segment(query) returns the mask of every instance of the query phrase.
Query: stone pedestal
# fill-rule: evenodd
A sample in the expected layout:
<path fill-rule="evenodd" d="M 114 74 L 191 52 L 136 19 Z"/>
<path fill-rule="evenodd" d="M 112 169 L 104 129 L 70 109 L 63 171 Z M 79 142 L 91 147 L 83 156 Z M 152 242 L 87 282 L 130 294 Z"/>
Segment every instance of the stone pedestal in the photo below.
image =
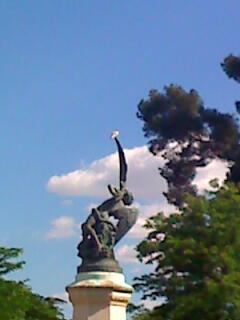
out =
<path fill-rule="evenodd" d="M 76 280 L 73 284 L 69 285 L 66 289 L 69 294 L 69 298 L 73 306 L 73 316 L 72 320 L 126 320 L 126 308 L 129 302 L 133 289 L 131 286 L 125 283 L 124 275 L 120 273 L 110 272 L 82 272 L 77 275 Z"/>

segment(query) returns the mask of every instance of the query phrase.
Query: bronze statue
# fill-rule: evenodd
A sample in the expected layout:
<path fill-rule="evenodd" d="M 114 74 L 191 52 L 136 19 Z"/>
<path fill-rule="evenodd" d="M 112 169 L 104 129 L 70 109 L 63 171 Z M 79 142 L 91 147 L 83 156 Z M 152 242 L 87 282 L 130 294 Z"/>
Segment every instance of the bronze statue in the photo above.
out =
<path fill-rule="evenodd" d="M 113 248 L 131 228 L 135 224 L 138 213 L 137 209 L 127 207 L 132 204 L 134 199 L 132 193 L 126 189 L 127 173 L 127 165 L 124 152 L 118 139 L 117 138 L 118 132 L 114 132 L 112 138 L 114 138 L 118 148 L 120 171 L 120 185 L 118 189 L 108 184 L 108 189 L 112 197 L 105 201 L 91 212 L 85 223 L 82 224 L 82 240 L 78 246 L 78 255 L 82 260 L 82 264 L 78 268 L 78 272 L 97 271 L 121 272 L 121 268 L 115 258 Z"/>

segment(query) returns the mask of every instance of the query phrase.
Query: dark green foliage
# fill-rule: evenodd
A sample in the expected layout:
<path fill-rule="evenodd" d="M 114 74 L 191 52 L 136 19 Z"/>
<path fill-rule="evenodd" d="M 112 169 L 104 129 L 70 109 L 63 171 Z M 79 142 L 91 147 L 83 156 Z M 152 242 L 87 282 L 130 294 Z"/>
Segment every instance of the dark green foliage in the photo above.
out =
<path fill-rule="evenodd" d="M 135 305 L 131 303 L 129 303 L 127 307 L 127 312 L 132 315 L 131 320 L 144 320 L 143 316 L 145 316 L 149 314 L 149 310 L 146 308 L 145 308 L 143 304 L 137 305 Z M 147 317 L 146 320 L 148 319 Z"/>
<path fill-rule="evenodd" d="M 237 183 L 240 181 L 240 170 L 239 163 L 240 155 L 239 140 L 240 136 L 237 119 L 233 116 L 229 114 L 220 112 L 214 109 L 206 108 L 198 94 L 194 89 L 187 93 L 183 88 L 173 85 L 164 88 L 164 92 L 161 93 L 155 90 L 150 90 L 149 99 L 143 100 L 139 103 L 137 117 L 143 121 L 143 130 L 146 137 L 151 138 L 149 142 L 150 147 L 150 151 L 154 154 L 161 152 L 166 160 L 164 167 L 160 169 L 160 174 L 167 180 L 168 186 L 168 192 L 165 194 L 169 202 L 178 206 L 183 206 L 184 193 L 196 194 L 196 188 L 191 184 L 196 174 L 196 169 L 200 167 L 205 166 L 214 158 L 220 158 L 231 162 L 232 166 L 229 175 L 229 179 Z"/>
<path fill-rule="evenodd" d="M 139 105 L 139 110 L 138 117 L 144 121 L 144 127 L 143 129 L 147 137 L 154 136 L 159 130 L 161 127 L 161 137 L 159 137 L 158 145 L 164 145 L 171 139 L 183 141 L 188 137 L 189 132 L 193 132 L 202 133 L 203 127 L 199 117 L 199 111 L 202 105 L 202 103 L 196 91 L 192 90 L 188 93 L 187 93 L 179 87 L 172 85 L 164 88 L 165 93 L 161 94 L 156 90 L 151 90 L 149 94 L 149 99 L 145 101 L 143 99 Z"/>
<path fill-rule="evenodd" d="M 0 276 L 1 276 L 15 270 L 20 269 L 23 267 L 24 263 L 23 261 L 19 262 L 11 262 L 11 258 L 12 259 L 18 258 L 21 253 L 22 253 L 22 249 L 14 248 L 8 248 L 0 247 Z"/>
<path fill-rule="evenodd" d="M 60 320 L 60 319 L 64 320 L 64 317 L 60 311 L 58 307 L 59 302 L 60 303 L 64 303 L 64 301 L 60 301 L 60 299 L 54 300 L 56 299 L 50 298 L 45 298 L 39 295 L 30 293 L 30 305 L 26 312 L 25 317 L 26 320 L 41 320 L 45 319 L 50 320 Z"/>
<path fill-rule="evenodd" d="M 135 289 L 143 293 L 143 298 L 157 299 L 164 297 L 163 304 L 155 309 L 150 313 L 136 319 L 181 320 L 231 320 L 238 320 L 240 316 L 240 221 L 240 197 L 239 190 L 232 184 L 227 184 L 215 193 L 209 193 L 203 197 L 188 196 L 186 200 L 187 206 L 178 213 L 166 217 L 161 213 L 148 220 L 145 226 L 149 231 L 148 236 L 138 245 L 137 249 L 140 260 L 144 259 L 146 263 L 154 265 L 154 271 L 150 274 L 146 274 L 136 279 Z"/>
<path fill-rule="evenodd" d="M 231 54 L 230 55 L 226 57 L 221 65 L 223 69 L 228 76 L 229 78 L 233 78 L 235 81 L 240 82 L 240 57 L 235 56 Z"/>
<path fill-rule="evenodd" d="M 224 71 L 227 75 L 229 78 L 233 78 L 235 81 L 239 83 L 240 81 L 240 57 L 235 56 L 231 54 L 230 55 L 226 57 L 221 65 Z M 236 110 L 238 113 L 239 115 L 240 111 L 240 101 L 236 101 L 235 104 Z"/>
<path fill-rule="evenodd" d="M 0 320 L 64 320 L 64 317 L 57 305 L 57 303 L 62 302 L 58 299 L 50 298 L 45 298 L 32 292 L 25 282 L 10 281 L 3 278 L 3 275 L 15 270 L 21 269 L 24 263 L 23 261 L 15 262 L 14 259 L 18 258 L 22 252 L 22 249 L 12 248 L 5 248 L 1 247 L 0 250 Z"/>

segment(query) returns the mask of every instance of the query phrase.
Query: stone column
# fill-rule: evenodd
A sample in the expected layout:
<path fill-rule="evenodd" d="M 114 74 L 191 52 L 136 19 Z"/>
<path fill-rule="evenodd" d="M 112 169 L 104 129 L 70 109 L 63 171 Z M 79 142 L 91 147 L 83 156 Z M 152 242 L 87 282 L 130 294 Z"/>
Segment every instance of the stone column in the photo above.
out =
<path fill-rule="evenodd" d="M 110 272 L 84 272 L 78 274 L 75 282 L 66 288 L 69 294 L 69 299 L 73 306 L 73 320 L 126 320 L 126 308 L 130 300 L 133 289 L 131 286 L 125 283 L 124 275 L 120 273 Z"/>

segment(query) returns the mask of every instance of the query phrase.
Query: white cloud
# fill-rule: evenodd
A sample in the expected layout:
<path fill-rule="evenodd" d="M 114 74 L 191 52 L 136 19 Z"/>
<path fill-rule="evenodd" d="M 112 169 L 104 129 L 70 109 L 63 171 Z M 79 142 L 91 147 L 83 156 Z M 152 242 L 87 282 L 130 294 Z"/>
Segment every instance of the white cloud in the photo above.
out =
<path fill-rule="evenodd" d="M 50 178 L 47 185 L 48 191 L 56 193 L 60 195 L 75 196 L 106 197 L 107 195 L 107 185 L 110 183 L 118 186 L 118 156 L 116 152 L 99 160 L 94 161 L 85 169 L 81 169 L 62 175 L 56 175 Z M 160 157 L 154 157 L 148 150 L 146 146 L 125 150 L 128 166 L 128 187 L 134 194 L 137 199 L 149 200 L 155 200 L 159 198 L 166 187 L 166 182 L 158 175 L 158 167 L 163 164 L 163 159 Z"/>
<path fill-rule="evenodd" d="M 144 304 L 144 305 L 147 309 L 151 310 L 155 307 L 161 305 L 159 304 L 163 304 L 161 302 L 153 300 L 143 300 L 140 302 Z"/>
<path fill-rule="evenodd" d="M 197 174 L 193 182 L 194 183 L 196 184 L 200 192 L 210 189 L 209 182 L 210 181 L 215 178 L 218 178 L 220 185 L 225 180 L 227 172 L 229 171 L 227 164 L 228 163 L 219 159 L 216 159 L 212 161 L 205 167 L 200 168 L 197 170 Z"/>
<path fill-rule="evenodd" d="M 51 222 L 52 227 L 49 231 L 46 236 L 47 239 L 55 239 L 68 238 L 72 237 L 76 235 L 76 231 L 78 227 L 78 226 L 75 221 L 74 218 L 70 217 L 61 217 L 57 219 L 56 219 Z"/>
<path fill-rule="evenodd" d="M 137 238 L 139 239 L 144 237 L 148 232 L 143 227 L 147 219 L 152 216 L 159 212 L 163 212 L 166 216 L 167 215 L 176 211 L 176 208 L 173 206 L 168 204 L 164 198 L 162 198 L 162 202 L 157 203 L 153 203 L 149 205 L 142 205 L 138 203 L 133 204 L 139 209 L 139 217 L 136 223 L 133 227 L 128 233 L 128 237 L 133 238 Z M 210 164 L 203 168 L 199 168 L 197 171 L 197 174 L 194 180 L 194 182 L 197 186 L 200 192 L 211 189 L 208 182 L 215 178 L 218 178 L 219 182 L 222 183 L 226 177 L 226 172 L 227 174 L 228 168 L 227 163 L 222 161 L 218 159 L 214 159 Z M 162 179 L 159 175 L 157 179 Z"/>
<path fill-rule="evenodd" d="M 125 244 L 117 249 L 115 253 L 116 255 L 117 260 L 121 263 L 127 263 L 132 264 L 139 263 L 139 262 L 136 257 L 136 251 L 134 250 L 135 246 L 133 245 L 127 245 Z"/>
<path fill-rule="evenodd" d="M 102 197 L 108 197 L 107 185 L 110 183 L 118 186 L 119 163 L 118 165 L 118 154 L 115 153 L 93 162 L 86 167 L 66 174 L 52 176 L 47 183 L 47 188 L 49 192 L 53 192 L 63 196 L 75 196 Z M 159 201 L 163 191 L 167 188 L 165 180 L 159 175 L 158 168 L 163 165 L 164 161 L 161 156 L 153 156 L 148 150 L 146 146 L 129 149 L 125 149 L 128 166 L 128 187 L 133 193 L 136 199 L 146 201 Z M 209 187 L 208 181 L 216 177 L 222 181 L 225 177 L 227 170 L 227 164 L 217 159 L 211 162 L 208 166 L 198 169 L 196 178 L 194 180 L 201 190 L 205 189 Z M 62 204 L 69 205 L 71 200 L 65 200 Z"/>
<path fill-rule="evenodd" d="M 128 238 L 143 238 L 147 233 L 143 227 L 146 219 L 160 211 L 168 214 L 174 211 L 174 207 L 167 204 L 162 194 L 166 187 L 166 181 L 158 174 L 158 167 L 164 164 L 162 157 L 154 157 L 148 150 L 146 146 L 125 150 L 127 160 L 129 169 L 128 172 L 128 186 L 138 201 L 141 201 L 146 204 L 135 203 L 134 205 L 139 209 L 139 217 L 136 223 L 128 234 Z M 61 195 L 74 196 L 108 197 L 106 185 L 110 183 L 117 185 L 118 177 L 118 155 L 115 153 L 93 162 L 89 166 L 64 175 L 57 175 L 50 178 L 47 187 L 50 192 L 54 192 Z M 224 180 L 228 169 L 226 163 L 216 159 L 211 162 L 208 166 L 198 169 L 196 178 L 194 180 L 200 190 L 209 189 L 209 181 L 217 177 L 220 181 Z M 70 217 L 62 217 L 52 222 L 52 228 L 48 233 L 47 238 L 55 239 L 75 236 L 79 225 L 75 223 L 74 219 Z M 86 208 L 90 215 L 91 207 L 95 207 L 99 204 L 93 203 Z M 71 200 L 64 200 L 62 204 L 70 205 Z"/>
<path fill-rule="evenodd" d="M 139 203 L 135 203 L 134 205 L 139 211 L 139 216 L 136 223 L 128 233 L 128 237 L 132 238 L 136 238 L 139 239 L 144 237 L 148 233 L 146 229 L 142 228 L 148 218 L 155 215 L 160 212 L 162 212 L 166 215 L 170 214 L 170 213 L 174 212 L 175 208 L 176 207 L 169 205 L 164 199 L 162 203 L 157 203 L 149 205 L 140 205 Z"/>

